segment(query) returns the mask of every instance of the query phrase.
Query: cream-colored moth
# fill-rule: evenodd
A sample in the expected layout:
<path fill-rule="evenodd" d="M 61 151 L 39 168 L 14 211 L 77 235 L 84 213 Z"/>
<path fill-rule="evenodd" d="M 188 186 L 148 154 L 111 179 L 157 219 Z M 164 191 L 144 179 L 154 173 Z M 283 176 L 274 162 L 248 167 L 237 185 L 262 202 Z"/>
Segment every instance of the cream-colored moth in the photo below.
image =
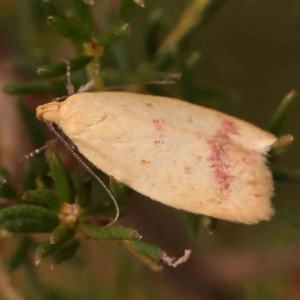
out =
<path fill-rule="evenodd" d="M 271 173 L 266 164 L 266 154 L 276 140 L 275 136 L 251 124 L 220 112 L 175 99 L 170 98 L 121 92 L 100 92 L 96 93 L 76 93 L 62 102 L 52 102 L 38 107 L 36 112 L 39 119 L 45 122 L 56 123 L 76 146 L 81 154 L 102 171 L 142 194 L 171 207 L 198 214 L 202 214 L 230 221 L 251 224 L 270 219 L 273 213 L 271 198 L 273 194 L 273 182 Z"/>

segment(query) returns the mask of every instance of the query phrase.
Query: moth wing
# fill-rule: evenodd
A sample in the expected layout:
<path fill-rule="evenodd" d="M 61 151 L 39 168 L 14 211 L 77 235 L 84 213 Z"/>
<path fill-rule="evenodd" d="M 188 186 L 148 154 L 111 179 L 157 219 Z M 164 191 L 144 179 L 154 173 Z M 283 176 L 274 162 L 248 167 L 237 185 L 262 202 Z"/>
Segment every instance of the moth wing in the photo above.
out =
<path fill-rule="evenodd" d="M 124 115 L 129 119 L 140 119 L 157 128 L 169 127 L 216 139 L 222 139 L 231 141 L 247 149 L 263 153 L 267 152 L 276 140 L 275 136 L 269 132 L 265 131 L 250 123 L 214 110 L 196 105 L 180 100 L 171 98 L 148 95 L 144 95 L 121 92 L 102 92 L 98 93 L 81 93 L 73 95 L 61 104 L 62 113 L 68 117 L 73 116 L 77 123 L 73 122 L 75 128 L 81 125 L 86 126 L 100 119 L 105 115 L 110 118 L 116 117 Z"/>
<path fill-rule="evenodd" d="M 276 137 L 272 134 L 252 124 L 245 121 L 212 109 L 189 103 L 178 99 L 149 95 L 144 95 L 121 92 L 107 92 L 103 93 L 95 93 L 94 105 L 100 104 L 109 115 L 120 114 L 126 114 L 133 118 L 141 118 L 150 122 L 156 122 L 158 126 L 168 126 L 180 130 L 184 130 L 192 133 L 215 138 L 229 140 L 245 148 L 260 152 L 265 153 L 269 150 L 272 144 L 276 141 Z"/>
<path fill-rule="evenodd" d="M 195 213 L 207 215 L 222 219 L 250 224 L 269 219 L 273 212 L 270 201 L 273 193 L 272 177 L 265 163 L 264 151 L 273 144 L 274 136 L 250 124 L 225 115 L 177 100 L 159 97 L 119 93 L 73 95 L 61 104 L 60 116 L 62 120 L 59 124 L 68 137 L 75 143 L 81 153 L 98 168 L 144 195 L 167 205 Z M 211 124 L 212 128 L 208 129 L 200 124 L 189 125 L 189 118 L 194 111 L 196 118 L 203 117 L 202 124 Z M 229 133 L 217 128 L 225 120 L 233 123 L 239 130 L 237 135 L 229 123 Z M 242 135 L 245 130 L 250 132 L 247 138 L 251 137 L 248 144 L 234 138 Z M 219 125 L 215 128 L 214 121 Z"/>
<path fill-rule="evenodd" d="M 263 155 L 249 150 L 228 141 L 208 138 L 182 131 L 166 128 L 162 134 L 153 133 L 147 136 L 147 127 L 139 129 L 145 133 L 143 139 L 138 133 L 122 140 L 117 136 L 113 139 L 102 139 L 96 125 L 85 132 L 80 139 L 75 142 L 80 152 L 97 167 L 140 193 L 167 205 L 194 213 L 207 215 L 226 220 L 250 224 L 256 223 L 262 220 L 269 220 L 273 213 L 270 200 L 273 193 L 272 177 L 266 165 Z"/>

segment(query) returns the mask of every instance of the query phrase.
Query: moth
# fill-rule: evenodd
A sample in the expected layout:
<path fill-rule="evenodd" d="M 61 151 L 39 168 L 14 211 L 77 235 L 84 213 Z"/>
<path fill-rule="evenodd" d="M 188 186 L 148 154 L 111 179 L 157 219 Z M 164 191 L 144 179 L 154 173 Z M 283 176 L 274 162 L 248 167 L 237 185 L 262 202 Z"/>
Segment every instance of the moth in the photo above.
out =
<path fill-rule="evenodd" d="M 55 123 L 76 146 L 79 152 L 96 167 L 125 185 L 154 200 L 175 208 L 197 214 L 202 214 L 220 219 L 248 224 L 254 224 L 264 220 L 269 220 L 274 213 L 271 202 L 273 191 L 273 182 L 271 173 L 266 164 L 266 155 L 277 138 L 272 134 L 244 121 L 217 111 L 176 99 L 163 97 L 122 92 L 95 92 L 93 93 L 79 93 L 69 96 L 64 102 L 52 102 L 37 107 L 36 114 L 38 119 L 47 123 Z"/>

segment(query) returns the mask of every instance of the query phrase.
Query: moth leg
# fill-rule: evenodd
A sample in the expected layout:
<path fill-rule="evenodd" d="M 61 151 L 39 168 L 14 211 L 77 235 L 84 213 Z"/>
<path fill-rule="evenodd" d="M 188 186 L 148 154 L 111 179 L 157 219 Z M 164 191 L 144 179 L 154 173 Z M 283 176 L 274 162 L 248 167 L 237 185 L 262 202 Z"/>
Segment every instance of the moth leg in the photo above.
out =
<path fill-rule="evenodd" d="M 67 82 L 66 86 L 68 94 L 69 95 L 73 95 L 75 92 L 74 85 L 72 84 L 71 77 L 71 67 L 69 61 L 65 60 L 62 60 L 65 62 L 66 66 L 66 76 Z"/>
<path fill-rule="evenodd" d="M 99 74 L 99 64 L 98 60 L 95 59 L 94 62 L 94 67 L 95 65 L 93 77 L 85 84 L 81 86 L 80 87 L 77 92 L 85 92 L 89 91 L 93 89 L 95 85 L 95 81 L 97 77 Z"/>
<path fill-rule="evenodd" d="M 36 149 L 32 152 L 24 156 L 24 160 L 25 158 L 26 160 L 31 158 L 37 155 L 46 150 L 56 143 L 58 142 L 58 138 L 55 138 L 51 140 L 41 147 Z"/>

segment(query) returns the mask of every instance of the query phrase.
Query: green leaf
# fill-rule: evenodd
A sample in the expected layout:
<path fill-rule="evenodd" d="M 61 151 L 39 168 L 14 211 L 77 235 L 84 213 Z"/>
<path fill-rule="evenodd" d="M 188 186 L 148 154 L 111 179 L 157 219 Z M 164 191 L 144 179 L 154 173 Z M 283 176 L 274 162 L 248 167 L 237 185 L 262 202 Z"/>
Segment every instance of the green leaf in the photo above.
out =
<path fill-rule="evenodd" d="M 89 41 L 90 37 L 85 33 L 80 31 L 71 25 L 69 21 L 63 18 L 55 16 L 49 16 L 48 19 L 48 24 L 57 30 L 59 34 L 63 35 L 62 36 L 67 38 L 75 44 L 81 44 L 85 42 Z"/>
<path fill-rule="evenodd" d="M 267 127 L 270 132 L 278 136 L 281 132 L 287 115 L 289 113 L 292 106 L 298 98 L 298 93 L 297 95 L 296 91 L 293 90 L 287 94 L 283 99 L 282 101 L 276 109 L 272 116 L 271 116 L 268 127 Z"/>
<path fill-rule="evenodd" d="M 38 206 L 26 204 L 18 204 L 20 205 L 16 205 L 5 208 L 1 210 L 0 211 L 0 223 L 21 218 L 31 218 L 37 220 L 43 220 L 46 222 L 50 222 L 55 223 L 58 221 L 57 216 L 46 209 Z"/>
<path fill-rule="evenodd" d="M 75 234 L 75 230 L 69 228 L 62 225 L 59 225 L 53 232 L 50 241 L 47 241 L 38 246 L 35 252 L 35 256 L 38 258 L 45 258 L 51 255 L 57 251 L 62 248 L 65 243 L 71 239 L 72 239 Z"/>
<path fill-rule="evenodd" d="M 146 50 L 149 60 L 153 60 L 161 42 L 163 37 L 162 35 L 162 31 L 163 11 L 160 9 L 154 9 L 156 10 L 152 11 L 149 17 L 148 27 L 148 31 L 146 37 L 146 43 L 145 41 L 146 46 Z"/>
<path fill-rule="evenodd" d="M 81 177 L 76 180 L 75 179 L 76 192 L 77 200 L 79 205 L 84 211 L 89 208 L 92 204 L 91 189 L 92 191 L 92 181 L 85 182 L 85 178 Z"/>
<path fill-rule="evenodd" d="M 71 192 L 71 188 L 68 174 L 59 156 L 57 155 L 52 151 L 48 150 L 46 153 L 47 162 L 48 162 L 50 170 L 50 174 L 54 182 L 57 195 L 61 202 L 66 202 L 71 203 L 72 201 Z"/>
<path fill-rule="evenodd" d="M 39 94 L 47 92 L 49 88 L 49 86 L 48 82 L 44 81 L 30 81 L 32 82 L 24 83 L 25 82 L 19 83 L 15 83 L 4 86 L 3 91 L 8 94 L 11 95 L 20 95 L 35 94 Z"/>
<path fill-rule="evenodd" d="M 136 252 L 157 262 L 159 261 L 161 257 L 163 252 L 161 248 L 155 245 L 147 243 L 143 241 L 132 241 L 134 242 L 130 242 L 130 247 Z"/>
<path fill-rule="evenodd" d="M 119 26 L 114 27 L 107 32 L 108 33 L 102 34 L 100 35 L 97 40 L 98 40 L 98 44 L 101 46 L 106 46 L 104 47 L 110 46 L 119 40 L 123 37 L 128 36 L 130 33 L 130 28 L 129 24 L 126 23 Z"/>
<path fill-rule="evenodd" d="M 5 259 L 3 268 L 5 272 L 9 274 L 16 270 L 26 259 L 31 245 L 31 241 L 29 237 L 28 236 L 24 236 L 20 239 L 19 243 L 16 248 L 10 256 L 9 258 Z"/>
<path fill-rule="evenodd" d="M 141 237 L 136 230 L 129 228 L 118 226 L 99 227 L 84 223 L 80 223 L 77 228 L 88 236 L 94 239 L 105 240 L 139 240 Z"/>
<path fill-rule="evenodd" d="M 44 9 L 47 15 L 57 16 L 59 17 L 63 17 L 63 15 L 61 13 L 52 2 L 51 0 L 47 0 L 47 1 L 42 0 L 40 1 L 39 1 L 42 6 Z"/>
<path fill-rule="evenodd" d="M 73 229 L 69 227 L 63 226 L 65 225 L 60 225 L 54 230 L 51 236 L 51 243 L 54 244 L 64 243 L 70 239 L 75 235 L 76 231 Z"/>
<path fill-rule="evenodd" d="M 103 216 L 102 211 L 104 208 L 104 215 L 106 215 L 107 209 L 109 213 L 110 211 L 111 213 L 111 200 L 108 194 L 103 188 L 97 181 L 92 179 L 93 180 L 90 180 L 89 184 L 85 186 L 81 186 L 78 190 L 80 204 L 84 208 L 85 214 L 90 215 L 95 215 L 99 213 Z"/>
<path fill-rule="evenodd" d="M 163 268 L 160 263 L 161 258 L 163 254 L 163 253 L 162 249 L 157 246 L 141 241 L 134 241 L 132 242 L 126 242 L 124 243 L 130 252 L 135 255 L 138 259 L 147 265 L 152 269 L 156 271 L 158 271 L 162 269 Z"/>
<path fill-rule="evenodd" d="M 181 215 L 182 213 L 184 217 L 187 221 L 188 228 L 191 233 L 192 234 L 196 236 L 200 234 L 199 233 L 200 229 L 205 229 L 206 232 L 213 233 L 216 228 L 218 220 L 208 216 L 196 214 L 185 212 L 180 212 Z"/>
<path fill-rule="evenodd" d="M 58 224 L 58 219 L 47 220 L 31 219 L 22 218 L 17 220 L 12 220 L 5 223 L 5 228 L 11 232 L 18 233 L 47 233 L 52 231 Z"/>
<path fill-rule="evenodd" d="M 53 191 L 43 188 L 39 189 L 26 191 L 22 198 L 22 199 L 34 202 L 45 205 L 47 207 L 52 211 L 54 212 L 58 212 L 63 202 L 61 201 Z"/>
<path fill-rule="evenodd" d="M 123 205 L 121 206 L 127 205 L 128 195 L 130 191 L 130 190 L 128 187 L 121 183 L 115 180 L 110 179 L 110 183 L 109 187 L 111 192 L 117 201 L 119 205 Z"/>
<path fill-rule="evenodd" d="M 91 39 L 93 32 L 94 23 L 93 20 L 90 10 L 90 6 L 85 4 L 84 1 L 80 0 L 73 0 L 72 3 L 72 7 L 74 10 L 77 18 L 80 22 L 80 30 L 85 33 L 86 36 L 89 36 L 89 39 Z"/>
<path fill-rule="evenodd" d="M 17 101 L 17 104 L 23 120 L 29 133 L 31 140 L 35 148 L 39 148 L 45 144 L 47 140 L 46 135 L 46 126 L 37 120 L 35 113 L 31 110 L 30 110 L 25 106 L 23 101 Z"/>
<path fill-rule="evenodd" d="M 120 6 L 119 9 L 119 16 L 124 22 L 128 23 L 131 19 L 133 9 L 136 4 L 135 4 L 133 0 L 121 0 Z"/>
<path fill-rule="evenodd" d="M 287 135 L 281 136 L 276 140 L 272 146 L 272 147 L 268 154 L 268 160 L 269 162 L 273 160 L 274 160 L 274 158 L 284 153 L 289 147 L 292 143 L 294 138 L 293 137 L 292 135 L 288 134 Z"/>
<path fill-rule="evenodd" d="M 10 95 L 22 95 L 41 94 L 52 93 L 50 94 L 59 95 L 65 94 L 67 93 L 65 85 L 65 81 L 57 81 L 39 80 L 35 80 L 37 81 L 23 82 L 15 83 L 4 86 L 3 89 L 4 92 Z"/>
<path fill-rule="evenodd" d="M 100 77 L 104 79 L 105 83 L 108 85 L 120 85 L 137 84 L 174 83 L 180 78 L 180 74 L 176 73 L 172 73 L 162 72 L 147 68 L 143 68 L 145 69 L 136 70 L 129 72 L 125 71 L 121 71 L 113 69 L 102 69 L 99 74 Z M 47 80 L 38 80 L 24 83 L 15 83 L 10 85 L 6 85 L 3 89 L 4 92 L 11 95 L 19 95 L 42 94 L 62 95 L 67 94 L 66 87 L 65 88 L 66 80 L 57 80 L 53 81 Z M 76 90 L 80 86 L 85 83 L 83 80 L 78 80 L 76 81 L 72 80 Z"/>
<path fill-rule="evenodd" d="M 42 77 L 47 78 L 51 78 L 66 74 L 66 64 L 65 62 L 61 62 L 61 63 L 45 65 L 38 68 L 37 70 L 37 74 Z M 90 56 L 83 55 L 75 58 L 73 58 L 69 61 L 72 73 L 73 72 L 83 68 L 84 67 L 94 59 Z"/>
<path fill-rule="evenodd" d="M 23 176 L 23 189 L 24 191 L 34 189 L 36 188 L 36 180 L 38 176 L 37 169 L 35 166 L 36 158 L 36 157 L 29 159 L 28 162 L 25 166 L 25 168 Z"/>
<path fill-rule="evenodd" d="M 52 255 L 51 259 L 52 263 L 57 264 L 59 264 L 72 258 L 79 247 L 80 246 L 80 242 L 78 240 L 74 239 L 73 239 L 65 245 L 62 248 Z"/>

